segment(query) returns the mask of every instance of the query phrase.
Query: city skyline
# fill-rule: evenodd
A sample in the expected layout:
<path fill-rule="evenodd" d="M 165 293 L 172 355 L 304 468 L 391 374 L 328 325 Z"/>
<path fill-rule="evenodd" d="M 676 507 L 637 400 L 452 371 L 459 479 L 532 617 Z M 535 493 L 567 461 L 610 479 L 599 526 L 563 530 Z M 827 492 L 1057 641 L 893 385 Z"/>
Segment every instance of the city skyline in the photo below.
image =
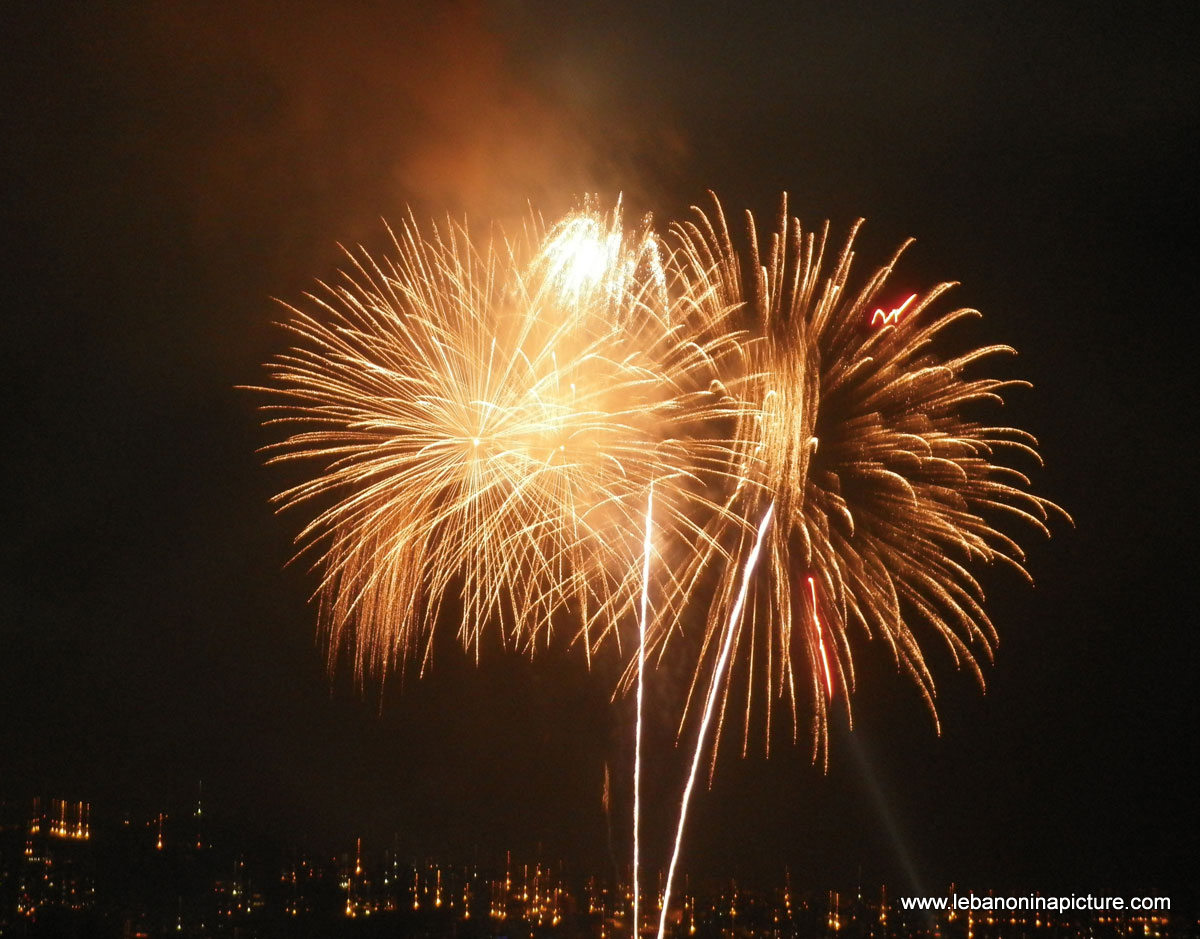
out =
<path fill-rule="evenodd" d="M 604 873 L 575 868 L 538 850 L 532 857 L 480 856 L 470 859 L 407 854 L 396 845 L 365 847 L 361 836 L 334 855 L 250 845 L 232 830 L 224 834 L 227 844 L 205 836 L 200 789 L 192 806 L 137 818 L 126 811 L 100 817 L 93 831 L 90 803 L 35 798 L 21 809 L 0 801 L 0 935 L 118 935 L 151 939 L 167 935 L 363 934 L 352 929 L 372 923 L 385 934 L 564 935 L 609 938 L 629 935 L 633 905 L 629 871 Z M 1015 899 L 953 883 L 916 898 L 883 884 L 821 886 L 799 883 L 786 868 L 774 877 L 685 879 L 665 923 L 671 936 L 862 937 L 964 936 L 968 939 L 1014 936 L 1141 936 L 1156 939 L 1194 935 L 1200 924 L 1196 909 L 1161 896 L 1135 899 L 1155 903 L 1149 910 L 1112 910 L 1113 898 L 1032 894 Z M 642 915 L 651 919 L 661 908 L 665 871 L 643 880 Z"/>

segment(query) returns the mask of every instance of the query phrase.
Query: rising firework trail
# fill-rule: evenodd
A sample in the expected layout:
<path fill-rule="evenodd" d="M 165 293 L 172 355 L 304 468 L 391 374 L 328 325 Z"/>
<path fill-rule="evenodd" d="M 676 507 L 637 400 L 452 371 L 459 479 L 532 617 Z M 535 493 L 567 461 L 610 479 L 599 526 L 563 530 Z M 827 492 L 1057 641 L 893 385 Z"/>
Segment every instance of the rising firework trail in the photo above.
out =
<path fill-rule="evenodd" d="M 728 660 L 738 630 L 743 609 L 765 535 L 771 523 L 775 510 L 773 501 L 768 507 L 758 527 L 756 537 L 742 572 L 741 586 L 729 617 L 724 640 L 712 677 L 701 721 L 693 757 L 681 803 L 679 820 L 663 895 L 658 934 L 658 939 L 664 938 L 674 876 L 681 850 L 687 812 L 720 688 L 725 677 Z"/>
<path fill-rule="evenodd" d="M 612 818 L 611 813 L 611 794 L 610 789 L 611 785 L 609 765 L 607 760 L 604 765 L 603 783 L 601 804 L 604 813 L 607 843 L 611 866 L 614 879 L 620 879 L 620 871 L 614 847 Z"/>
<path fill-rule="evenodd" d="M 632 875 L 634 936 L 640 935 L 640 892 L 639 879 L 640 857 L 640 804 L 641 754 L 646 630 L 650 586 L 654 489 L 652 481 L 648 495 L 645 522 L 645 533 L 643 549 L 642 588 L 639 623 L 637 666 L 633 819 L 633 862 Z"/>

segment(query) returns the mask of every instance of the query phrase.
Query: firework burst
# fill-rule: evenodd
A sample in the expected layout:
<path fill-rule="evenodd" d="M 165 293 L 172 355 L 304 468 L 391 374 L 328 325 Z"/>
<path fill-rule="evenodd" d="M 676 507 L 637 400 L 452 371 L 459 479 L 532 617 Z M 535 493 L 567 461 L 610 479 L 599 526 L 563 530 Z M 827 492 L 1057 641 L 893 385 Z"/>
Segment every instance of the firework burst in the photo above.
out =
<path fill-rule="evenodd" d="M 934 681 L 922 650 L 920 631 L 925 626 L 983 683 L 980 659 L 991 657 L 998 637 L 983 607 L 984 593 L 970 566 L 1002 562 L 1027 577 L 1022 549 L 999 525 L 1004 516 L 1048 535 L 1049 515 L 1061 509 L 1030 491 L 1028 477 L 1007 462 L 1012 455 L 1040 462 L 1032 435 L 972 418 L 981 402 L 1003 403 L 1003 391 L 1026 383 L 974 376 L 976 364 L 1015 350 L 997 344 L 946 357 L 936 351 L 948 326 L 979 313 L 970 309 L 937 310 L 949 282 L 912 296 L 887 311 L 879 307 L 895 264 L 907 244 L 856 287 L 850 281 L 856 225 L 840 252 L 827 262 L 828 227 L 808 233 L 788 213 L 784 198 L 775 230 L 762 242 L 748 213 L 749 248 L 744 255 L 735 248 L 719 204 L 713 213 L 674 228 L 683 280 L 717 317 L 746 332 L 747 370 L 726 382 L 741 404 L 732 446 L 733 513 L 755 522 L 773 512 L 744 614 L 735 624 L 724 620 L 740 586 L 737 567 L 727 568 L 710 611 L 702 659 L 714 657 L 727 628 L 734 630 L 732 661 L 741 661 L 746 675 L 743 751 L 748 737 L 752 701 L 761 688 L 769 739 L 773 703 L 783 701 L 796 734 L 802 694 L 811 701 L 814 758 L 826 749 L 828 711 L 839 690 L 845 707 L 854 684 L 853 631 L 885 640 L 899 667 L 913 678 L 936 720 Z M 745 527 L 737 529 L 735 554 L 745 554 L 754 539 Z M 721 688 L 720 728 L 728 705 L 729 682 Z M 697 668 L 693 695 L 705 671 Z"/>
<path fill-rule="evenodd" d="M 290 433 L 270 449 L 272 462 L 298 460 L 317 467 L 315 475 L 278 496 L 279 506 L 311 513 L 298 539 L 320 570 L 319 608 L 331 655 L 352 646 L 359 675 L 428 659 L 440 610 L 452 595 L 459 614 L 459 640 L 478 654 L 484 629 L 496 625 L 503 641 L 530 653 L 568 613 L 589 656 L 627 614 L 637 615 L 647 492 L 656 484 L 656 530 L 692 544 L 708 538 L 696 508 L 704 503 L 703 488 L 693 483 L 704 464 L 720 465 L 724 448 L 696 434 L 724 404 L 708 390 L 724 339 L 699 344 L 689 321 L 674 321 L 659 243 L 647 227 L 627 233 L 618 208 L 606 215 L 589 206 L 548 229 L 534 219 L 515 243 L 496 235 L 477 247 L 463 227 L 450 224 L 424 238 L 411 219 L 393 235 L 394 258 L 377 262 L 363 252 L 351 254 L 351 272 L 307 297 L 306 308 L 289 307 L 293 347 L 270 363 L 268 421 Z M 665 604 L 681 590 L 659 590 Z"/>

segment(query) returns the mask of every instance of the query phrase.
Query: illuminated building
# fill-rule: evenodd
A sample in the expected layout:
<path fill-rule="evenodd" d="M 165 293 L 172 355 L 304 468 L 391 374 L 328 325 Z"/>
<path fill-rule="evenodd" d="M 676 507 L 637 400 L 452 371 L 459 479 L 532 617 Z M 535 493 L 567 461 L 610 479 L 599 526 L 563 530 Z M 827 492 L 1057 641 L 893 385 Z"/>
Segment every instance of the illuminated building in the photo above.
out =
<path fill-rule="evenodd" d="M 7 935 L 15 918 L 21 870 L 23 862 L 26 831 L 25 811 L 18 803 L 0 799 L 0 935 Z"/>
<path fill-rule="evenodd" d="M 195 847 L 197 851 L 202 850 L 205 846 L 203 834 L 203 819 L 202 800 L 203 794 L 202 781 L 198 782 L 197 797 L 194 813 L 195 833 Z"/>
<path fill-rule="evenodd" d="M 44 911 L 54 909 L 79 912 L 92 909 L 95 901 L 95 866 L 91 842 L 91 805 L 87 802 L 76 802 L 60 799 L 34 799 L 27 821 L 20 871 L 16 913 L 33 921 Z"/>

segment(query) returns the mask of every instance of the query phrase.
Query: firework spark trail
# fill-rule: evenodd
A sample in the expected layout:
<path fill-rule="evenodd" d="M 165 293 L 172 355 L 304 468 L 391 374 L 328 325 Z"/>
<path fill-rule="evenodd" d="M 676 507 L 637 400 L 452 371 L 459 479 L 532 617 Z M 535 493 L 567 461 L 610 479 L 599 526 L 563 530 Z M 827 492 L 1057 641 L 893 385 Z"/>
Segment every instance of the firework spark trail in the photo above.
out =
<path fill-rule="evenodd" d="M 642 585 L 637 662 L 638 673 L 637 678 L 635 740 L 633 832 L 633 919 L 635 938 L 640 932 L 640 897 L 639 876 L 640 832 L 640 793 L 642 729 L 646 627 L 650 584 L 654 487 L 652 481 L 648 492 L 643 553 Z"/>
<path fill-rule="evenodd" d="M 741 588 L 730 614 L 721 651 L 715 664 L 691 765 L 681 804 L 679 820 L 663 895 L 658 934 L 658 939 L 664 939 L 674 876 L 680 854 L 688 809 L 719 689 L 723 684 L 729 657 L 750 584 L 765 536 L 775 511 L 775 503 L 771 502 L 758 526 L 756 539 L 743 569 Z"/>
<path fill-rule="evenodd" d="M 815 577 L 810 575 L 807 579 L 812 605 L 812 617 L 818 637 L 819 653 L 821 658 L 828 696 L 831 700 L 833 696 L 833 683 L 828 661 L 818 609 L 815 582 Z"/>
<path fill-rule="evenodd" d="M 909 305 L 917 298 L 917 294 L 911 294 L 900 306 L 887 312 L 880 308 L 877 308 L 872 315 L 871 322 L 871 326 L 889 325 L 893 325 L 897 323 Z"/>

